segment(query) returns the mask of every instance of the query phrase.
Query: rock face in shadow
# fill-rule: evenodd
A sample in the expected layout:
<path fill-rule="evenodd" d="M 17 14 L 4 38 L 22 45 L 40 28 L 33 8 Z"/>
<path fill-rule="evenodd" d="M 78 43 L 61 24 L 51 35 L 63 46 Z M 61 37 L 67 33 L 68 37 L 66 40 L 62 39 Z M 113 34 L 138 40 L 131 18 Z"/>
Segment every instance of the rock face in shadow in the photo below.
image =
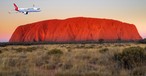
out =
<path fill-rule="evenodd" d="M 9 42 L 37 42 L 41 41 L 56 42 L 71 42 L 88 41 L 97 41 L 101 39 L 108 41 L 113 40 L 138 40 L 142 39 L 138 32 L 136 27 L 134 26 L 136 25 L 121 22 L 119 21 L 108 19 L 90 18 L 81 17 L 77 17 L 75 18 L 71 18 L 63 20 L 56 20 L 58 19 L 48 20 L 42 21 L 30 24 L 23 25 L 18 27 L 17 28 L 13 34 Z"/>

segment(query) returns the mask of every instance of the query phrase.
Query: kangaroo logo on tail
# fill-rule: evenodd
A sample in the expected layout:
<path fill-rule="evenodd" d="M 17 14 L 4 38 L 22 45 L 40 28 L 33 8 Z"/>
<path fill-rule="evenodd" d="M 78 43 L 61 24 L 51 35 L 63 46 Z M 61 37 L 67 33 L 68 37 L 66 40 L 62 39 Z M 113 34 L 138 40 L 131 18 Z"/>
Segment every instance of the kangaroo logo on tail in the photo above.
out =
<path fill-rule="evenodd" d="M 18 6 L 14 3 L 15 10 L 18 11 Z"/>

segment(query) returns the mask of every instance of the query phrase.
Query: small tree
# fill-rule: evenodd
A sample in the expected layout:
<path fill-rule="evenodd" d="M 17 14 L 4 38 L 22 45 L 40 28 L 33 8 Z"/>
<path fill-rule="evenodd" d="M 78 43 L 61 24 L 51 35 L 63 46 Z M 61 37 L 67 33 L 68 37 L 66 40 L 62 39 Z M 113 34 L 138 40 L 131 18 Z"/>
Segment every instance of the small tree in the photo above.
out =
<path fill-rule="evenodd" d="M 145 39 L 139 40 L 139 43 L 142 43 L 146 44 L 146 37 Z"/>
<path fill-rule="evenodd" d="M 119 38 L 118 37 L 117 42 L 121 42 L 122 40 L 123 39 Z"/>
<path fill-rule="evenodd" d="M 104 41 L 104 39 L 99 39 L 99 43 L 103 43 Z"/>

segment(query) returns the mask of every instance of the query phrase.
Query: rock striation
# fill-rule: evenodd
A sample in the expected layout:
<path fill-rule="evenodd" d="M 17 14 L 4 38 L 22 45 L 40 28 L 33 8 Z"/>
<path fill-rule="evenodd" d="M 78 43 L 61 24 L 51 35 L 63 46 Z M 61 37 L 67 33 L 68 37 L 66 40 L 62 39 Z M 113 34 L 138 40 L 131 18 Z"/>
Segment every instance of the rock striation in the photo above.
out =
<path fill-rule="evenodd" d="M 52 20 L 47 20 L 33 23 L 24 25 L 17 27 L 9 41 L 10 42 L 41 42 L 39 41 L 45 42 L 43 41 L 52 42 L 72 42 L 89 41 L 97 41 L 101 39 L 108 41 L 113 40 L 139 40 L 143 38 L 139 35 L 139 34 L 135 25 L 122 22 L 116 20 L 106 19 L 93 18 L 79 17 L 74 17 L 76 18 L 72 18 L 61 20 L 54 19 Z"/>

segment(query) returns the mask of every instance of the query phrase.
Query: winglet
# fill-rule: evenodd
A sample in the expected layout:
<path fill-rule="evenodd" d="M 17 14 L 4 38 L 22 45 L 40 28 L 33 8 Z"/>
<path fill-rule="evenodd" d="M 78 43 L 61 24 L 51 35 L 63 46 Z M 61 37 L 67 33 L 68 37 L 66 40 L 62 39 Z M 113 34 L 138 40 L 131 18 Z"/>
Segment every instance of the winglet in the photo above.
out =
<path fill-rule="evenodd" d="M 18 7 L 14 2 L 13 4 L 14 6 L 16 11 L 18 11 Z"/>

